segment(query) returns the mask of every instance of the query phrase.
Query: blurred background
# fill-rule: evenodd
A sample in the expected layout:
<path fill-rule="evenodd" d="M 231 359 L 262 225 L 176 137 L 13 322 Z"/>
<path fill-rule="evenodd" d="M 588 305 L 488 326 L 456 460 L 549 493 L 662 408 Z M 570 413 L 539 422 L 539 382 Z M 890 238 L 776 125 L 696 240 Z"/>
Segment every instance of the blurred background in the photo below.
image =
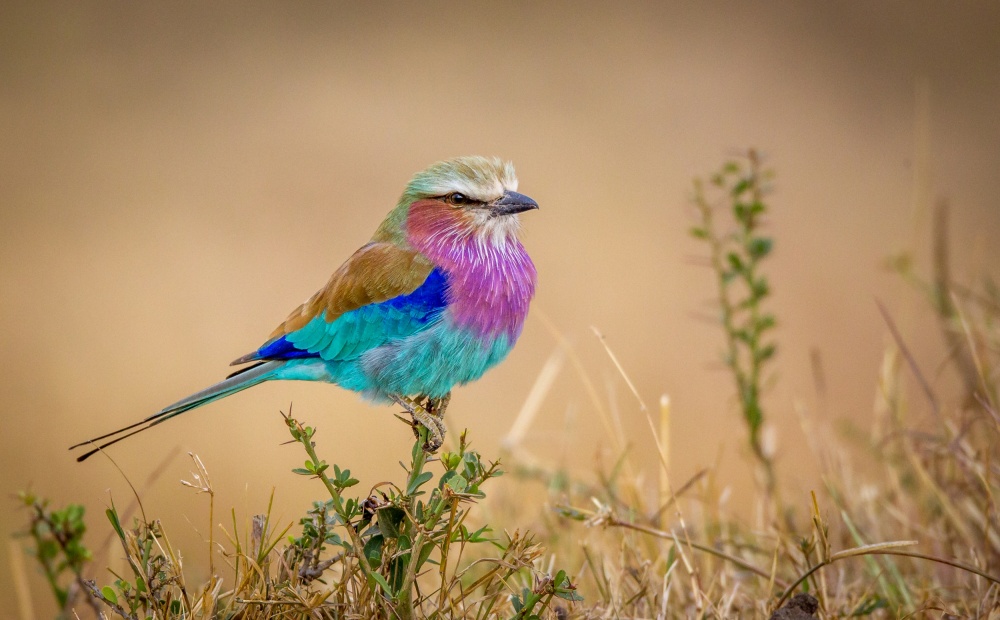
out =
<path fill-rule="evenodd" d="M 229 361 L 253 348 L 371 234 L 413 173 L 436 160 L 462 154 L 499 155 L 516 163 L 522 190 L 542 205 L 524 218 L 524 240 L 539 269 L 539 290 L 522 339 L 506 363 L 456 394 L 448 414 L 453 435 L 467 426 L 478 449 L 493 457 L 545 364 L 565 337 L 609 409 L 617 410 L 636 455 L 656 480 L 656 454 L 637 404 L 590 327 L 599 329 L 648 404 L 669 393 L 673 404 L 671 471 L 676 481 L 715 463 L 737 506 L 753 481 L 730 378 L 721 368 L 722 332 L 702 317 L 713 312 L 714 276 L 695 260 L 705 249 L 689 238 L 691 181 L 753 145 L 777 174 L 768 231 L 777 241 L 769 266 L 780 349 L 767 402 L 781 472 L 794 500 L 820 485 L 795 408 L 867 428 L 887 332 L 874 300 L 884 301 L 937 389 L 947 390 L 952 378 L 935 370 L 947 355 L 920 295 L 883 267 L 886 256 L 909 248 L 926 265 L 931 204 L 940 197 L 949 199 L 955 272 L 966 281 L 995 269 L 1000 221 L 1000 4 L 994 2 L 820 3 L 792 2 L 604 3 L 70 3 L 5 2 L 0 9 L 0 345 L 3 357 L 0 473 L 5 498 L 0 529 L 6 539 L 26 521 L 12 496 L 19 489 L 87 506 L 95 546 L 107 535 L 103 507 L 132 500 L 125 479 L 106 458 L 75 464 L 68 445 L 137 420 L 227 374 Z M 316 482 L 288 473 L 303 460 L 277 413 L 293 402 L 297 416 L 319 427 L 320 454 L 351 468 L 364 487 L 396 475 L 412 436 L 390 413 L 332 386 L 272 382 L 199 410 L 117 446 L 109 452 L 142 494 L 145 511 L 162 519 L 178 546 L 200 559 L 208 503 L 177 483 L 192 469 L 185 451 L 200 454 L 216 487 L 216 516 L 234 507 L 240 519 L 263 510 L 274 487 L 277 516 L 291 521 L 318 495 Z M 609 443 L 579 375 L 567 364 L 556 378 L 522 447 L 546 464 L 571 467 L 588 477 Z M 1 548 L 0 583 L 9 584 L 11 554 L 23 542 Z M 10 588 L 1 587 L 0 610 L 14 607 Z M 41 578 L 30 587 L 45 599 Z"/>

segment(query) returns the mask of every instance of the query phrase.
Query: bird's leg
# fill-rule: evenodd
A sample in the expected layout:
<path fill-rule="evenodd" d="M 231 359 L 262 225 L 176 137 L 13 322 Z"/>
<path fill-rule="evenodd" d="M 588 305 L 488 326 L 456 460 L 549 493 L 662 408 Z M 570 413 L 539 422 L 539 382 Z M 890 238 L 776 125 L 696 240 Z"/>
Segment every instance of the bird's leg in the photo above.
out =
<path fill-rule="evenodd" d="M 442 426 L 445 412 L 450 402 L 451 396 L 450 392 L 444 396 L 437 399 L 433 399 L 427 396 L 427 403 L 426 408 L 429 413 L 442 421 Z"/>
<path fill-rule="evenodd" d="M 445 413 L 451 398 L 450 392 L 442 397 L 435 399 L 429 396 L 426 397 L 425 408 L 435 421 L 439 428 L 442 440 L 446 434 L 446 428 L 444 418 Z"/>
<path fill-rule="evenodd" d="M 443 424 L 438 418 L 428 412 L 428 411 L 419 401 L 419 399 L 412 399 L 408 397 L 392 395 L 391 397 L 397 404 L 401 406 L 411 415 L 415 422 L 426 428 L 428 432 L 428 436 L 424 445 L 424 450 L 430 453 L 436 452 L 443 443 L 445 431 Z"/>

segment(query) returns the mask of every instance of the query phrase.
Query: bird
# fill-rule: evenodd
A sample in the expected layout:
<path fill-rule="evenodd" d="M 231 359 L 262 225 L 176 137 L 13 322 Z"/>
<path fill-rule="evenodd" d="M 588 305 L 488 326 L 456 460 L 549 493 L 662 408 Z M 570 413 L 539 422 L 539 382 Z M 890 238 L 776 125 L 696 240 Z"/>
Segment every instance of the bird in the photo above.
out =
<path fill-rule="evenodd" d="M 537 283 L 537 270 L 520 239 L 520 214 L 538 208 L 538 202 L 519 192 L 514 164 L 496 157 L 467 156 L 437 162 L 412 177 L 399 199 L 368 241 L 336 269 L 323 287 L 292 311 L 257 349 L 234 360 L 231 365 L 244 366 L 221 381 L 172 404 L 138 422 L 72 446 L 70 450 L 90 448 L 76 459 L 80 462 L 111 445 L 179 415 L 270 380 L 300 380 L 333 383 L 375 403 L 400 405 L 412 416 L 415 433 L 420 425 L 427 429 L 423 450 L 433 453 L 442 445 L 446 430 L 442 419 L 454 387 L 476 380 L 507 357 L 521 333 Z"/>

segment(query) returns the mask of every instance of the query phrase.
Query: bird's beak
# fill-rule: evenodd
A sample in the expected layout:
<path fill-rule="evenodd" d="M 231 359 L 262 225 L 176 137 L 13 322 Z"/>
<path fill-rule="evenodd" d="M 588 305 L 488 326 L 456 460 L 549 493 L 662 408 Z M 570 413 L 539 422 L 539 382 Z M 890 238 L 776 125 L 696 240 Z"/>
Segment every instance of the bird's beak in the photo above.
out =
<path fill-rule="evenodd" d="M 534 209 L 538 209 L 539 205 L 534 200 L 527 196 L 513 191 L 506 191 L 501 198 L 489 204 L 492 214 L 496 216 L 501 216 L 514 214 Z"/>

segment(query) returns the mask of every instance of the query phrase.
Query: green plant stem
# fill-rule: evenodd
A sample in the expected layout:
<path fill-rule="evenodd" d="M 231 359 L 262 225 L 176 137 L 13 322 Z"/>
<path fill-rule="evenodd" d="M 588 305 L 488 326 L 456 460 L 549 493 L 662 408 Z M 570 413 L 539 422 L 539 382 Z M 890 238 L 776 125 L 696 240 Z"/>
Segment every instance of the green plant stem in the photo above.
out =
<path fill-rule="evenodd" d="M 67 567 L 73 574 L 73 579 L 81 588 L 86 589 L 86 583 L 82 575 L 80 565 L 70 559 L 74 556 L 70 551 L 70 537 L 55 521 L 51 513 L 47 512 L 44 505 L 37 501 L 33 501 L 30 505 L 35 514 L 32 520 L 31 535 L 36 544 L 36 558 L 42 566 L 46 579 L 55 596 L 61 611 L 65 611 L 70 601 L 68 588 L 62 588 L 59 584 L 59 574 Z M 42 523 L 46 527 L 62 553 L 68 559 L 61 565 L 53 565 L 51 561 L 45 559 L 41 552 L 43 542 L 39 527 Z M 97 609 L 93 601 L 88 597 L 86 601 Z"/>
<path fill-rule="evenodd" d="M 51 562 L 44 559 L 41 553 L 42 543 L 41 535 L 38 530 L 39 524 L 44 523 L 53 534 L 53 538 L 62 546 L 64 546 L 59 537 L 55 532 L 52 524 L 45 513 L 43 507 L 36 503 L 31 507 L 35 512 L 31 532 L 36 544 L 36 558 L 41 565 L 47 581 L 56 599 L 60 609 L 64 609 L 67 601 L 67 591 L 60 587 L 58 580 L 58 574 Z"/>
<path fill-rule="evenodd" d="M 360 566 L 370 584 L 375 582 L 374 573 L 363 551 L 364 547 L 359 534 L 351 525 L 347 517 L 340 491 L 323 470 L 316 474 L 326 487 L 332 499 L 335 511 L 344 521 L 345 527 L 354 547 L 358 551 L 356 555 Z M 302 444 L 313 463 L 319 463 L 320 461 L 311 438 L 297 421 L 291 419 L 289 423 L 294 423 L 298 432 L 298 440 Z"/>
<path fill-rule="evenodd" d="M 419 559 L 420 549 L 424 542 L 424 531 L 415 532 L 410 530 L 411 537 L 410 556 L 402 582 L 399 589 L 395 594 L 396 612 L 401 620 L 410 620 L 413 616 L 412 587 L 416 577 L 416 565 Z M 427 439 L 427 428 L 419 426 L 409 474 L 406 485 L 407 489 L 413 488 L 422 472 L 426 461 L 426 454 L 421 447 Z M 417 519 L 413 519 L 411 527 L 415 529 L 418 525 Z M 413 506 L 411 499 L 409 507 L 412 515 Z"/>
<path fill-rule="evenodd" d="M 742 203 L 744 210 L 736 218 L 737 230 L 721 237 L 715 228 L 712 206 L 707 202 L 701 182 L 697 180 L 694 202 L 702 218 L 701 227 L 695 236 L 707 242 L 710 249 L 710 265 L 716 276 L 721 319 L 726 339 L 726 362 L 734 376 L 741 409 L 748 427 L 750 447 L 764 474 L 766 492 L 773 496 L 777 488 L 773 462 L 762 446 L 760 433 L 764 416 L 759 404 L 762 367 L 767 358 L 761 340 L 763 319 L 759 302 L 767 292 L 758 292 L 757 265 L 764 254 L 754 251 L 756 223 L 755 205 L 762 205 L 759 156 L 751 149 L 747 156 L 750 166 L 746 176 L 730 189 L 730 197 L 736 210 Z M 730 284 L 733 277 L 738 277 L 747 290 L 747 299 L 736 303 L 730 295 Z M 737 326 L 737 315 L 744 308 L 748 316 L 745 327 Z M 748 190 L 750 194 L 750 203 L 741 202 L 741 195 Z M 726 265 L 731 256 L 738 256 L 736 265 Z M 741 348 L 745 346 L 746 362 L 741 364 Z M 719 179 L 727 178 L 723 174 L 739 170 L 735 168 L 720 174 Z"/>
<path fill-rule="evenodd" d="M 118 615 L 127 620 L 138 620 L 136 615 L 124 609 L 122 606 L 115 602 L 107 599 L 97 586 L 93 580 L 82 580 L 83 587 L 95 600 L 99 600 L 104 604 L 109 606 Z M 101 613 L 100 617 L 105 617 Z"/>
<path fill-rule="evenodd" d="M 402 582 L 396 596 L 396 611 L 401 620 L 408 620 L 413 617 L 412 591 L 416 576 L 417 565 L 421 556 L 423 547 L 427 542 L 427 529 L 433 529 L 444 507 L 445 503 L 443 499 L 438 499 L 433 506 L 426 506 L 430 513 L 422 524 L 416 519 L 412 520 L 410 556 Z M 413 488 L 422 473 L 427 460 L 427 454 L 421 447 L 426 444 L 428 430 L 420 425 L 411 465 L 410 474 L 407 481 L 407 488 Z M 411 498 L 409 508 L 412 515 L 413 509 L 413 501 Z"/>
<path fill-rule="evenodd" d="M 445 586 L 446 582 L 446 573 L 452 533 L 458 507 L 458 502 L 456 501 L 451 504 L 448 526 L 445 531 L 445 537 L 442 544 L 440 568 L 440 580 L 442 585 L 440 590 L 438 607 L 440 612 L 444 607 L 448 596 L 448 591 Z"/>

